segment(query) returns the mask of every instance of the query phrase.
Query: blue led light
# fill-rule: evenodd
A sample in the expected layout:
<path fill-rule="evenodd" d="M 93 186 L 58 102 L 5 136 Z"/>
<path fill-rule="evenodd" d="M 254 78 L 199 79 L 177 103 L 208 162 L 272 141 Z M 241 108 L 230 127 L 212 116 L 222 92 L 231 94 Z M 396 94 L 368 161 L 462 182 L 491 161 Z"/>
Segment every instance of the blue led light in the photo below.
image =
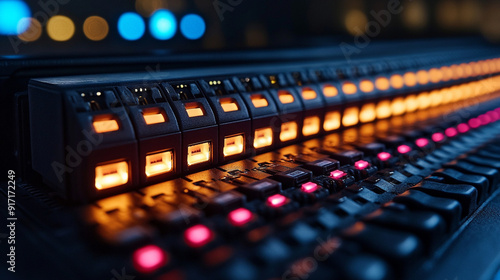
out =
<path fill-rule="evenodd" d="M 144 21 L 141 16 L 132 12 L 128 12 L 121 15 L 118 21 L 118 30 L 121 36 L 126 40 L 132 41 L 140 39 L 144 35 L 145 31 L 145 25 Z"/>
<path fill-rule="evenodd" d="M 162 40 L 167 40 L 171 38 L 175 35 L 177 28 L 177 24 L 175 16 L 170 11 L 161 9 L 154 12 L 149 21 L 149 27 L 151 35 L 157 39 Z"/>
<path fill-rule="evenodd" d="M 31 12 L 28 6 L 24 1 L 18 0 L 0 0 L 0 35 L 17 35 L 22 33 L 28 29 L 30 20 L 21 20 L 24 18 L 28 18 L 31 16 Z"/>
<path fill-rule="evenodd" d="M 206 27 L 205 22 L 199 15 L 193 14 L 188 14 L 182 18 L 180 25 L 180 28 L 182 33 L 187 39 L 194 40 L 201 38 L 205 32 Z"/>

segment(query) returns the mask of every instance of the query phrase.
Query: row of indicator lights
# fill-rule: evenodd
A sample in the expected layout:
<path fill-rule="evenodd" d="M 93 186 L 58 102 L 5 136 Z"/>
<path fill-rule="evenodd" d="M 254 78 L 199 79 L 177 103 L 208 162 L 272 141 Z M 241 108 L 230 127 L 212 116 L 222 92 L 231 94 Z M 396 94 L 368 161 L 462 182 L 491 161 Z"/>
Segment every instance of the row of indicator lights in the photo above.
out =
<path fill-rule="evenodd" d="M 420 93 L 417 97 L 407 96 L 408 101 L 400 102 L 393 101 L 393 105 L 396 104 L 400 112 L 411 111 L 404 104 L 417 103 L 419 109 L 425 109 L 430 106 L 435 106 L 493 92 L 500 89 L 499 81 L 500 77 L 496 76 L 482 80 L 434 91 L 430 93 Z M 128 163 L 124 161 L 96 167 L 96 180 L 95 185 L 97 189 L 111 188 L 128 182 Z M 157 154 L 148 155 L 146 169 L 146 176 L 155 176 L 173 170 L 173 155 L 171 150 Z M 211 142 L 205 142 L 188 146 L 187 165 L 197 164 L 210 161 Z M 230 156 L 240 154 L 244 151 L 244 144 L 243 134 L 232 138 L 226 138 L 224 144 L 224 156 Z M 258 149 L 272 145 L 273 141 L 273 132 L 271 128 L 255 129 L 254 148 Z M 356 125 L 363 114 L 363 110 L 360 114 L 358 108 L 346 108 L 342 121 L 343 126 Z M 119 129 L 117 121 L 112 119 L 94 121 L 94 129 L 99 133 L 114 131 Z M 297 137 L 297 123 L 283 123 L 280 138 L 283 142 Z M 319 133 L 320 119 L 314 115 L 311 120 L 304 119 L 303 134 L 307 136 L 309 130 L 313 134 Z M 464 125 L 445 130 L 445 136 L 454 137 L 457 133 L 469 129 Z M 471 120 L 470 127 L 475 128 L 479 124 L 487 122 L 488 115 L 482 115 L 476 120 Z M 382 111 L 389 114 L 383 116 L 379 114 L 375 117 L 384 118 L 391 116 L 391 106 L 384 105 Z M 331 127 L 329 113 L 325 117 L 324 128 Z M 335 116 L 336 127 L 340 126 L 340 113 L 334 112 Z M 160 118 L 154 116 L 155 121 L 149 123 L 158 123 L 165 119 L 162 114 Z M 454 95 L 454 99 L 445 97 L 449 95 Z M 439 99 L 438 103 L 430 99 Z M 147 115 L 145 116 L 146 124 L 148 121 Z M 263 96 L 257 95 L 262 101 Z M 195 105 L 194 109 L 201 109 Z M 112 174 L 107 177 L 103 174 Z"/>
<path fill-rule="evenodd" d="M 34 17 L 31 17 L 31 12 L 28 6 L 25 2 L 18 0 L 8 0 L 4 1 L 0 1 L 0 35 L 17 35 L 22 41 L 31 42 L 38 40 L 42 34 L 42 23 Z M 150 33 L 155 39 L 162 40 L 166 40 L 170 39 L 180 30 L 184 37 L 190 40 L 195 40 L 201 38 L 205 32 L 206 27 L 204 19 L 200 16 L 196 14 L 187 14 L 181 19 L 179 29 L 175 15 L 171 12 L 165 9 L 161 9 L 154 12 L 149 19 L 148 25 Z M 144 36 L 146 29 L 146 24 L 143 18 L 135 12 L 126 12 L 119 17 L 117 25 L 118 32 L 123 39 L 131 41 L 137 40 Z M 60 15 L 54 15 L 47 20 L 46 25 L 46 30 L 49 37 L 55 41 L 68 41 L 74 36 L 76 28 L 72 19 L 66 16 Z M 83 33 L 89 40 L 98 41 L 105 39 L 108 35 L 109 31 L 109 24 L 105 19 L 99 16 L 89 16 L 83 23 Z"/>
<path fill-rule="evenodd" d="M 136 250 L 133 255 L 133 263 L 137 271 L 144 273 L 152 273 L 167 263 L 169 259 L 168 254 L 159 247 L 155 245 L 148 245 Z M 459 124 L 451 133 L 450 128 L 446 129 L 444 134 L 439 132 L 432 134 L 432 140 L 439 143 L 445 139 L 445 135 L 451 138 L 457 135 L 458 132 L 465 133 L 472 128 L 476 128 L 500 120 L 500 107 L 468 121 L 468 125 L 464 123 Z M 184 233 L 184 240 L 190 247 L 197 248 L 204 246 L 213 240 L 214 234 L 209 228 L 204 225 L 199 224 L 188 228 Z M 228 215 L 228 219 L 231 224 L 238 227 L 243 226 L 255 219 L 254 213 L 242 207 L 232 211 Z M 266 203 L 269 207 L 278 208 L 287 204 L 289 199 L 281 194 L 276 194 L 268 197 Z M 321 188 L 318 184 L 312 182 L 308 182 L 301 185 L 301 190 L 306 193 L 311 193 L 316 191 Z M 371 165 L 368 161 L 360 160 L 354 163 L 356 169 L 361 170 L 365 169 Z M 330 173 L 330 177 L 334 179 L 340 179 L 348 174 L 340 170 L 335 170 Z M 406 145 L 400 145 L 397 149 L 399 153 L 404 154 L 408 153 L 412 150 L 410 146 Z M 380 152 L 377 156 L 380 160 L 385 161 L 389 160 L 393 156 L 387 152 Z M 429 144 L 428 138 L 420 138 L 415 141 L 417 146 L 424 147 Z"/>

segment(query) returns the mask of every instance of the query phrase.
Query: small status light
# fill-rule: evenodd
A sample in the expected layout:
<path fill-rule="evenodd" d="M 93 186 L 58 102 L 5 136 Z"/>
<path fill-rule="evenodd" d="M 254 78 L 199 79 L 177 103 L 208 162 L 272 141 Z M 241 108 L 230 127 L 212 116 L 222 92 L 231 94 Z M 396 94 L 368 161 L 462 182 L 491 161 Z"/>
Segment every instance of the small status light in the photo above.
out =
<path fill-rule="evenodd" d="M 200 224 L 191 227 L 185 230 L 184 235 L 184 239 L 185 241 L 190 247 L 197 248 L 201 247 L 209 243 L 213 238 L 213 234 L 211 230 L 205 226 Z"/>
<path fill-rule="evenodd" d="M 356 169 L 361 170 L 363 170 L 370 166 L 370 163 L 366 161 L 362 160 L 358 160 L 360 161 L 356 161 L 354 165 Z"/>
<path fill-rule="evenodd" d="M 330 177 L 334 179 L 339 179 L 347 175 L 346 173 L 340 170 L 337 170 L 330 172 Z"/>
<path fill-rule="evenodd" d="M 481 124 L 480 120 L 477 118 L 473 118 L 469 120 L 468 123 L 471 128 L 477 128 L 482 125 Z"/>
<path fill-rule="evenodd" d="M 294 98 L 292 94 L 289 92 L 284 90 L 280 90 L 279 92 L 278 90 L 278 95 L 279 99 L 282 104 L 289 104 L 294 102 Z"/>
<path fill-rule="evenodd" d="M 351 108 L 346 108 L 343 115 L 342 122 L 343 126 L 347 127 L 349 126 L 353 126 L 359 123 L 359 109 L 356 107 L 349 107 Z"/>
<path fill-rule="evenodd" d="M 167 151 L 148 155 L 146 157 L 146 161 L 145 172 L 147 177 L 149 177 L 157 175 L 166 173 L 172 170 L 173 166 L 173 155 L 172 151 Z"/>
<path fill-rule="evenodd" d="M 415 73 L 411 72 L 408 72 L 403 75 L 404 82 L 406 86 L 411 87 L 415 86 L 417 83 L 417 77 Z"/>
<path fill-rule="evenodd" d="M 211 142 L 207 141 L 209 142 L 205 142 L 191 145 L 188 146 L 187 156 L 187 160 L 188 166 L 189 166 L 210 161 L 211 147 Z"/>
<path fill-rule="evenodd" d="M 390 159 L 391 158 L 391 154 L 387 152 L 382 152 L 378 154 L 377 157 L 382 161 L 386 161 Z"/>
<path fill-rule="evenodd" d="M 360 89 L 362 92 L 367 93 L 372 92 L 374 89 L 374 84 L 369 80 L 362 80 L 359 85 Z"/>
<path fill-rule="evenodd" d="M 360 112 L 359 117 L 360 122 L 365 123 L 374 121 L 376 118 L 376 107 L 374 103 L 369 103 L 363 105 Z"/>
<path fill-rule="evenodd" d="M 486 114 L 481 114 L 483 115 L 478 116 L 479 122 L 480 120 L 481 125 L 486 125 L 490 123 L 491 121 L 491 120 L 490 116 Z"/>
<path fill-rule="evenodd" d="M 269 196 L 267 199 L 267 203 L 270 207 L 277 208 L 282 206 L 286 204 L 287 200 L 288 199 L 284 196 L 280 194 L 274 194 L 276 195 Z"/>
<path fill-rule="evenodd" d="M 292 140 L 297 138 L 298 130 L 298 126 L 296 122 L 292 121 L 293 122 L 286 122 L 281 125 L 280 140 L 283 142 Z"/>
<path fill-rule="evenodd" d="M 201 38 L 204 34 L 206 29 L 206 25 L 204 19 L 200 16 L 196 14 L 187 14 L 181 19 L 180 26 L 181 33 L 188 39 L 191 40 L 195 40 Z"/>
<path fill-rule="evenodd" d="M 340 114 L 341 113 L 337 111 L 333 111 L 325 114 L 325 118 L 323 127 L 325 131 L 331 131 L 340 128 L 341 119 Z"/>
<path fill-rule="evenodd" d="M 303 122 L 303 126 L 302 133 L 304 136 L 309 136 L 317 134 L 320 130 L 320 118 L 317 116 L 312 116 L 310 117 L 306 117 Z"/>
<path fill-rule="evenodd" d="M 429 75 L 427 71 L 423 70 L 420 70 L 416 73 L 417 81 L 420 85 L 426 85 L 429 81 Z"/>
<path fill-rule="evenodd" d="M 411 147 L 410 147 L 407 145 L 399 145 L 397 149 L 399 153 L 404 154 L 405 154 L 411 151 Z"/>
<path fill-rule="evenodd" d="M 338 95 L 338 91 L 336 87 L 332 85 L 328 85 L 328 84 L 323 86 L 323 93 L 325 97 L 334 97 Z"/>
<path fill-rule="evenodd" d="M 205 114 L 202 108 L 203 108 L 202 104 L 198 102 L 190 102 L 185 104 L 184 103 L 187 114 L 190 118 L 195 117 L 204 116 Z"/>
<path fill-rule="evenodd" d="M 379 90 L 384 91 L 389 89 L 390 85 L 390 84 L 389 80 L 385 77 L 380 77 L 375 80 L 375 87 Z"/>
<path fill-rule="evenodd" d="M 159 247 L 155 245 L 148 245 L 138 249 L 133 253 L 133 264 L 135 269 L 140 272 L 145 274 L 153 272 L 165 265 L 168 261 L 168 257 L 166 253 Z"/>
<path fill-rule="evenodd" d="M 173 13 L 167 10 L 163 9 L 159 9 L 152 14 L 149 20 L 149 28 L 151 35 L 155 38 L 159 40 L 167 40 L 171 38 L 175 35 L 177 28 L 177 22 L 175 17 Z"/>
<path fill-rule="evenodd" d="M 237 102 L 234 98 L 222 98 L 218 100 L 224 112 L 228 112 L 237 111 L 239 110 Z"/>
<path fill-rule="evenodd" d="M 462 123 L 458 125 L 457 128 L 458 132 L 463 133 L 465 133 L 469 131 L 470 129 L 468 125 L 464 123 Z"/>
<path fill-rule="evenodd" d="M 253 94 L 250 98 L 255 108 L 267 107 L 268 106 L 268 102 L 266 98 L 263 95 L 259 94 Z"/>
<path fill-rule="evenodd" d="M 154 112 L 143 112 L 143 117 L 145 121 L 146 124 L 149 125 L 160 123 L 164 123 L 165 121 L 165 117 L 162 113 L 157 111 L 156 112 L 152 111 Z"/>
<path fill-rule="evenodd" d="M 429 140 L 425 138 L 420 138 L 415 141 L 415 142 L 417 146 L 422 148 L 423 147 L 427 146 L 429 144 Z"/>
<path fill-rule="evenodd" d="M 243 135 L 238 135 L 234 136 L 226 137 L 224 139 L 224 145 L 223 152 L 224 156 L 230 156 L 237 155 L 242 153 L 244 149 L 244 140 Z"/>
<path fill-rule="evenodd" d="M 301 190 L 306 193 L 310 193 L 314 192 L 319 189 L 319 187 L 316 183 L 310 182 L 309 182 L 302 184 L 301 189 Z"/>
<path fill-rule="evenodd" d="M 458 133 L 457 129 L 453 127 L 452 127 L 445 129 L 445 135 L 448 137 L 453 137 L 457 135 Z"/>
<path fill-rule="evenodd" d="M 75 26 L 72 20 L 65 16 L 58 15 L 51 17 L 48 21 L 46 26 L 48 35 L 52 40 L 57 41 L 66 41 L 72 38 L 74 34 L 75 30 Z"/>
<path fill-rule="evenodd" d="M 357 88 L 355 84 L 351 82 L 344 82 L 342 85 L 342 91 L 346 94 L 351 95 L 356 93 L 357 92 Z"/>
<path fill-rule="evenodd" d="M 442 133 L 437 132 L 437 133 L 432 134 L 432 137 L 431 137 L 434 142 L 440 142 L 444 140 L 445 139 L 445 135 Z"/>
<path fill-rule="evenodd" d="M 114 119 L 105 119 L 103 120 L 94 120 L 93 123 L 94 130 L 98 133 L 104 133 L 108 132 L 117 131 L 119 128 L 118 122 Z"/>
<path fill-rule="evenodd" d="M 118 31 L 121 36 L 126 40 L 130 41 L 134 41 L 140 39 L 144 35 L 145 31 L 145 23 L 141 16 L 136 13 L 132 12 L 128 12 L 121 15 L 118 20 Z"/>
<path fill-rule="evenodd" d="M 101 190 L 115 187 L 126 184 L 129 180 L 128 171 L 129 173 L 128 162 L 124 161 L 114 163 L 106 164 L 95 167 L 95 189 Z"/>
<path fill-rule="evenodd" d="M 402 76 L 398 74 L 395 74 L 390 77 L 390 82 L 391 86 L 395 89 L 401 89 L 404 85 L 404 80 Z"/>
<path fill-rule="evenodd" d="M 107 36 L 109 31 L 109 27 L 107 22 L 104 18 L 97 16 L 89 16 L 84 22 L 83 27 L 83 31 L 86 37 L 91 40 L 94 41 L 98 41 L 102 40 Z"/>
<path fill-rule="evenodd" d="M 317 96 L 317 95 L 316 91 L 311 88 L 307 87 L 302 89 L 302 97 L 306 100 L 311 100 L 316 98 Z"/>
<path fill-rule="evenodd" d="M 261 129 L 256 129 L 255 131 L 254 144 L 254 148 L 261 148 L 266 147 L 271 145 L 273 141 L 273 132 L 271 128 L 263 128 Z"/>
<path fill-rule="evenodd" d="M 253 215 L 252 212 L 247 209 L 243 208 L 238 208 L 238 209 L 231 211 L 228 215 L 228 219 L 231 224 L 238 227 L 243 226 L 248 223 L 253 219 Z"/>

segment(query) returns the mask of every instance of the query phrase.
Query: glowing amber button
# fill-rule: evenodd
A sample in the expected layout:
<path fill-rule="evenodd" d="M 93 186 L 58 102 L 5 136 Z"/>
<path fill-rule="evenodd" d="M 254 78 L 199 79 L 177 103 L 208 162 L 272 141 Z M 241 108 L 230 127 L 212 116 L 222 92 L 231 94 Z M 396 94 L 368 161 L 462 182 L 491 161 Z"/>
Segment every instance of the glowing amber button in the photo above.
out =
<path fill-rule="evenodd" d="M 402 76 L 398 74 L 395 74 L 390 77 L 390 82 L 391 86 L 395 89 L 399 89 L 403 87 L 404 85 L 404 80 Z"/>
<path fill-rule="evenodd" d="M 286 122 L 281 125 L 280 140 L 283 142 L 292 140 L 297 138 L 298 130 L 298 126 L 296 122 Z"/>
<path fill-rule="evenodd" d="M 351 108 L 346 108 L 343 115 L 342 122 L 343 126 L 347 127 L 356 125 L 359 121 L 359 109 L 356 107 L 349 107 Z"/>
<path fill-rule="evenodd" d="M 365 80 L 361 81 L 359 86 L 361 91 L 367 93 L 372 92 L 374 90 L 374 86 L 372 82 L 369 80 Z"/>
<path fill-rule="evenodd" d="M 261 129 L 256 129 L 255 131 L 254 144 L 254 148 L 261 148 L 266 147 L 271 145 L 273 141 L 273 133 L 271 128 L 263 128 Z"/>
<path fill-rule="evenodd" d="M 302 89 L 302 97 L 306 100 L 311 100 L 316 98 L 317 96 L 317 95 L 316 91 L 310 88 L 307 87 Z"/>
<path fill-rule="evenodd" d="M 107 189 L 115 187 L 126 184 L 129 178 L 128 173 L 129 172 L 128 163 L 124 161 L 114 163 L 106 164 L 95 167 L 95 188 L 99 190 Z"/>
<path fill-rule="evenodd" d="M 388 90 L 390 86 L 390 82 L 389 81 L 386 77 L 380 77 L 376 79 L 375 84 L 376 88 L 383 91 Z"/>
<path fill-rule="evenodd" d="M 429 76 L 428 72 L 424 70 L 421 70 L 416 73 L 417 82 L 421 85 L 426 85 L 429 81 Z"/>
<path fill-rule="evenodd" d="M 340 127 L 341 119 L 340 112 L 336 111 L 332 111 L 325 114 L 325 118 L 323 127 L 325 131 L 331 131 L 339 128 Z"/>
<path fill-rule="evenodd" d="M 440 70 L 436 68 L 433 68 L 429 70 L 429 78 L 432 83 L 437 83 L 441 81 L 443 76 L 441 71 Z"/>
<path fill-rule="evenodd" d="M 250 98 L 255 108 L 267 107 L 268 106 L 268 102 L 266 98 L 263 95 L 259 94 L 253 94 Z"/>
<path fill-rule="evenodd" d="M 374 103 L 369 103 L 363 105 L 360 112 L 359 117 L 360 122 L 365 123 L 373 121 L 376 119 L 376 107 Z"/>
<path fill-rule="evenodd" d="M 238 135 L 234 136 L 226 137 L 224 139 L 224 145 L 223 152 L 224 156 L 230 156 L 237 155 L 242 153 L 244 149 L 244 140 L 243 135 Z"/>
<path fill-rule="evenodd" d="M 280 90 L 279 92 L 278 90 L 278 95 L 279 99 L 282 104 L 287 104 L 292 103 L 294 102 L 294 98 L 292 94 L 289 92 L 284 90 Z"/>
<path fill-rule="evenodd" d="M 117 131 L 119 128 L 118 122 L 117 121 L 113 119 L 108 119 L 110 120 L 94 120 L 93 122 L 93 126 L 94 128 L 97 133 L 104 133 L 108 132 Z"/>
<path fill-rule="evenodd" d="M 151 113 L 143 112 L 143 117 L 146 123 L 146 124 L 150 125 L 154 124 L 161 123 L 165 122 L 165 118 L 163 114 L 158 112 L 154 113 L 155 112 Z"/>
<path fill-rule="evenodd" d="M 346 94 L 351 95 L 356 93 L 357 92 L 357 88 L 355 84 L 351 82 L 344 82 L 342 86 L 342 91 Z"/>
<path fill-rule="evenodd" d="M 74 34 L 75 30 L 75 26 L 72 20 L 65 16 L 57 15 L 52 17 L 48 20 L 46 28 L 47 28 L 47 32 L 50 38 L 55 41 L 66 41 L 72 38 Z"/>
<path fill-rule="evenodd" d="M 411 87 L 415 86 L 417 83 L 417 77 L 415 73 L 411 72 L 408 72 L 403 75 L 404 82 L 406 86 Z"/>
<path fill-rule="evenodd" d="M 312 117 L 307 117 L 304 119 L 302 133 L 304 136 L 308 136 L 317 134 L 320 130 L 320 118 L 316 116 L 310 116 Z"/>
<path fill-rule="evenodd" d="M 204 107 L 199 103 L 197 102 L 190 102 L 185 104 L 184 104 L 187 113 L 190 118 L 193 117 L 204 116 L 205 114 L 202 108 Z"/>
<path fill-rule="evenodd" d="M 147 177 L 149 177 L 161 174 L 167 173 L 173 169 L 173 155 L 172 151 L 167 151 L 148 155 L 146 157 L 146 161 L 145 172 Z"/>
<path fill-rule="evenodd" d="M 324 85 L 323 90 L 323 94 L 327 97 L 334 97 L 338 95 L 338 91 L 337 88 L 331 85 Z"/>
<path fill-rule="evenodd" d="M 237 111 L 239 110 L 238 105 L 235 99 L 231 98 L 221 98 L 219 101 L 220 104 L 224 112 L 228 112 Z"/>
<path fill-rule="evenodd" d="M 204 142 L 202 143 L 194 144 L 188 146 L 188 151 L 187 160 L 188 166 L 190 166 L 196 164 L 207 162 L 210 160 L 211 148 L 211 143 L 209 142 Z"/>

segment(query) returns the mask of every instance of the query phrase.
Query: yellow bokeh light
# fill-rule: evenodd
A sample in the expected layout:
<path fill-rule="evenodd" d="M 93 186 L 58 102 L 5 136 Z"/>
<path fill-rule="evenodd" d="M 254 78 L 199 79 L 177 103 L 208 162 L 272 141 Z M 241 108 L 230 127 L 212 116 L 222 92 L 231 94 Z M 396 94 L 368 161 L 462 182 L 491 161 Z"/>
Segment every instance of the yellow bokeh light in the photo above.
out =
<path fill-rule="evenodd" d="M 24 26 L 26 21 L 29 21 L 28 26 L 29 26 L 27 30 L 17 36 L 21 39 L 26 42 L 31 42 L 35 41 L 40 38 L 40 37 L 42 33 L 42 28 L 41 23 L 37 20 L 33 18 L 22 18 L 19 24 L 21 24 Z"/>
<path fill-rule="evenodd" d="M 362 11 L 358 10 L 352 10 L 346 13 L 346 14 L 344 23 L 347 30 L 350 34 L 356 36 L 365 33 L 365 28 L 367 24 L 368 21 L 366 16 Z"/>
<path fill-rule="evenodd" d="M 65 16 L 58 15 L 49 19 L 47 23 L 47 31 L 49 36 L 52 40 L 59 41 L 66 41 L 72 38 L 74 34 L 75 30 L 75 26 L 72 20 Z"/>
<path fill-rule="evenodd" d="M 102 40 L 107 36 L 109 31 L 109 27 L 107 22 L 104 18 L 97 16 L 89 16 L 85 21 L 83 25 L 83 31 L 86 37 L 91 40 L 94 41 L 98 41 Z"/>

